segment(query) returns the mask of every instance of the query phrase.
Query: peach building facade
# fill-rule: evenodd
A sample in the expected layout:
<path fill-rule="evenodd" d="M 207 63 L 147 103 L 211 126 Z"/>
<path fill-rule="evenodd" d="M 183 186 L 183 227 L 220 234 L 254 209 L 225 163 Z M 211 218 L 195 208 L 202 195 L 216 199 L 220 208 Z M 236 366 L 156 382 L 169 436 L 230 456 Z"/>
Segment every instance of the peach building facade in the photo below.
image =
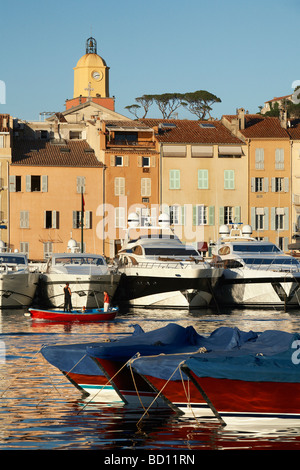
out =
<path fill-rule="evenodd" d="M 193 245 L 201 251 L 206 252 L 211 244 L 219 238 L 219 227 L 225 223 L 242 222 L 247 223 L 247 148 L 240 139 L 236 137 L 218 121 L 206 121 L 176 120 L 171 121 L 146 119 L 142 121 L 152 126 L 155 130 L 160 152 L 160 202 L 161 210 L 168 213 L 175 231 L 182 240 Z"/>

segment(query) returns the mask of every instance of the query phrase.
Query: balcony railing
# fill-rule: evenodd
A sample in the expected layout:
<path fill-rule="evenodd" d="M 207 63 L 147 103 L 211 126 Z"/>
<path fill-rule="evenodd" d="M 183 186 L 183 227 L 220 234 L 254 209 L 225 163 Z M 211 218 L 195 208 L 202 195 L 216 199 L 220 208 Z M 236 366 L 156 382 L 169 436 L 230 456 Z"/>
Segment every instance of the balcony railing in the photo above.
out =
<path fill-rule="evenodd" d="M 107 148 L 111 147 L 115 147 L 119 148 L 124 147 L 130 147 L 137 148 L 137 147 L 154 149 L 155 147 L 155 142 L 151 141 L 144 140 L 132 141 L 124 139 L 125 140 L 116 139 L 118 140 L 112 139 L 108 140 L 108 138 L 106 144 Z"/>

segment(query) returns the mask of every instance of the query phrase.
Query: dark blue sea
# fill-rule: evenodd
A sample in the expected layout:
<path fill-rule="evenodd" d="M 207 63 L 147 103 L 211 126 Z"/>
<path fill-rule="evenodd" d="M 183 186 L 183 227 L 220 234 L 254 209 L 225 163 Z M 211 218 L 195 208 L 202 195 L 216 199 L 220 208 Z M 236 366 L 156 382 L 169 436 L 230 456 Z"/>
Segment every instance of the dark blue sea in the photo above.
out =
<path fill-rule="evenodd" d="M 233 310 L 229 312 L 206 310 L 191 312 L 184 310 L 133 310 L 119 314 L 114 322 L 85 324 L 75 323 L 69 325 L 36 321 L 25 315 L 26 311 L 1 311 L 0 316 L 0 337 L 2 348 L 0 368 L 0 420 L 0 450 L 100 450 L 104 464 L 122 464 L 121 460 L 113 462 L 116 458 L 146 455 L 142 463 L 149 458 L 165 459 L 164 464 L 187 464 L 198 457 L 201 450 L 300 450 L 300 427 L 272 427 L 260 430 L 225 428 L 216 421 L 200 423 L 192 417 L 178 416 L 171 410 L 159 414 L 151 412 L 139 422 L 144 410 L 132 410 L 121 404 L 108 404 L 104 405 L 88 403 L 82 398 L 81 394 L 58 370 L 45 361 L 40 352 L 42 345 L 53 343 L 95 342 L 112 335 L 116 336 L 133 332 L 133 325 L 138 324 L 147 332 L 173 322 L 186 326 L 192 325 L 200 334 L 208 334 L 220 326 L 235 326 L 245 331 L 251 330 L 259 332 L 269 329 L 278 329 L 290 332 L 300 332 L 300 309 L 288 312 L 271 310 Z M 139 463 L 129 460 L 125 463 L 132 467 L 137 467 Z M 163 464 L 153 460 L 150 464 Z M 190 461 L 180 460 L 189 457 Z"/>

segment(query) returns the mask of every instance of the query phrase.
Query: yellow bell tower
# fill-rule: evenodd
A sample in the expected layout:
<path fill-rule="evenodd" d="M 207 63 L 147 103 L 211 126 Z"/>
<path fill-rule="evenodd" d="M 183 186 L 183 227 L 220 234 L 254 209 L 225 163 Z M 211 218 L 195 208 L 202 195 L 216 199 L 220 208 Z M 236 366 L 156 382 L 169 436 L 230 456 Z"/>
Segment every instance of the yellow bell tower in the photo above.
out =
<path fill-rule="evenodd" d="M 80 58 L 74 70 L 74 93 L 73 98 L 81 97 L 87 97 L 88 99 L 95 98 L 104 98 L 109 97 L 109 68 L 101 57 L 97 53 L 97 45 L 96 41 L 92 36 L 86 40 L 86 54 Z"/>

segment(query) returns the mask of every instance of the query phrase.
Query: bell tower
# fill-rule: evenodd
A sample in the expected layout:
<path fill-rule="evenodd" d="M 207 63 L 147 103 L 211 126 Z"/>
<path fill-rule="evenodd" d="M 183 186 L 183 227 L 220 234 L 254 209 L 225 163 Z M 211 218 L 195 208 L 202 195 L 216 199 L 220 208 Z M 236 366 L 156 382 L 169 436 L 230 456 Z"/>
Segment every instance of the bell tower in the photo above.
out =
<path fill-rule="evenodd" d="M 82 96 L 90 99 L 94 97 L 103 98 L 109 97 L 109 68 L 101 57 L 97 53 L 97 45 L 96 41 L 92 36 L 86 40 L 86 54 L 81 57 L 77 63 L 76 67 L 74 69 L 74 90 L 73 99 Z"/>

